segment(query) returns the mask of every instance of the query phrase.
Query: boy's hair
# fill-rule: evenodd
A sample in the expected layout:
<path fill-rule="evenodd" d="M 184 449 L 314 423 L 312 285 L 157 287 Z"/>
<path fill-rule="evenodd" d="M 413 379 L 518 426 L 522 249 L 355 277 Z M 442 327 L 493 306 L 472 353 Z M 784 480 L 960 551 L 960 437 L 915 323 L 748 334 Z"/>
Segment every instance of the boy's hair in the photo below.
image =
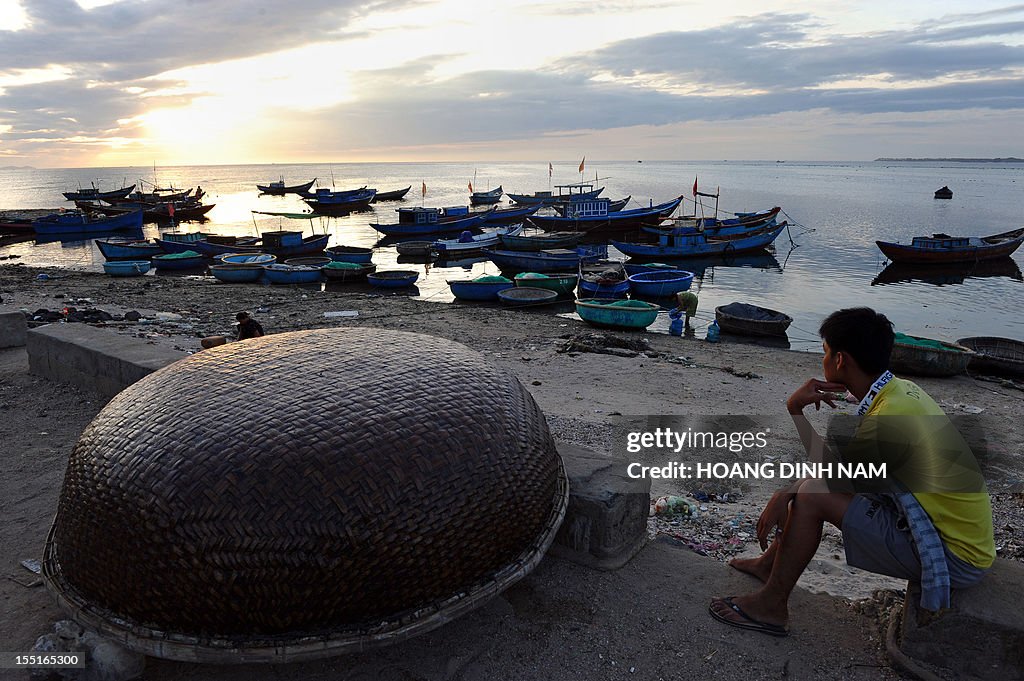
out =
<path fill-rule="evenodd" d="M 243 312 L 238 312 L 236 316 L 236 320 L 241 321 L 245 320 L 249 316 L 247 312 L 241 311 Z"/>
<path fill-rule="evenodd" d="M 869 374 L 877 374 L 887 369 L 894 344 L 893 324 L 884 315 L 866 307 L 840 309 L 827 317 L 822 323 L 819 329 L 819 334 L 834 352 L 839 351 L 845 352 L 855 360 L 860 369 Z"/>

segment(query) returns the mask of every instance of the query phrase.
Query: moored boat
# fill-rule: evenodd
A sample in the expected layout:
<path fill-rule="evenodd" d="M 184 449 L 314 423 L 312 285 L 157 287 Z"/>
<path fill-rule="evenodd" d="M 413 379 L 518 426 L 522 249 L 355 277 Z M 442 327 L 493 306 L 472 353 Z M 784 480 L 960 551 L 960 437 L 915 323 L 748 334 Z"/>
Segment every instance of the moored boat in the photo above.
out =
<path fill-rule="evenodd" d="M 228 283 L 250 283 L 257 282 L 264 274 L 264 266 L 260 264 L 234 263 L 225 263 L 209 266 L 210 273 L 218 280 Z"/>
<path fill-rule="evenodd" d="M 205 268 L 207 264 L 207 260 L 205 256 L 198 252 L 194 251 L 186 251 L 179 253 L 165 253 L 154 256 L 151 261 L 155 269 L 160 270 L 185 270 Z"/>
<path fill-rule="evenodd" d="M 49 215 L 34 220 L 32 224 L 37 235 L 82 234 L 127 230 L 140 230 L 143 223 L 143 215 L 141 209 L 120 215 L 108 217 L 101 214 L 90 213 L 75 210 L 62 213 Z"/>
<path fill-rule="evenodd" d="M 109 239 L 95 239 L 94 241 L 104 258 L 109 261 L 124 260 L 147 260 L 153 256 L 164 252 L 158 244 L 152 241 L 146 240 L 107 238 Z"/>
<path fill-rule="evenodd" d="M 793 321 L 790 316 L 778 311 L 746 303 L 735 302 L 715 308 L 715 317 L 720 329 L 724 332 L 740 335 L 761 336 L 785 336 L 788 328 Z"/>
<path fill-rule="evenodd" d="M 580 242 L 585 234 L 581 232 L 548 232 L 543 234 L 533 235 L 510 234 L 498 236 L 503 248 L 507 250 L 520 251 L 537 251 L 549 249 L 571 248 Z"/>
<path fill-rule="evenodd" d="M 411 190 L 411 185 L 403 189 L 381 192 L 377 192 L 371 203 L 377 203 L 385 201 L 400 200 L 404 198 L 407 193 Z"/>
<path fill-rule="evenodd" d="M 660 306 L 642 301 L 634 300 L 578 299 L 575 304 L 577 314 L 587 323 L 600 328 L 608 328 L 628 330 L 643 330 L 650 326 L 657 318 Z"/>
<path fill-rule="evenodd" d="M 373 249 L 369 248 L 340 245 L 327 248 L 324 252 L 337 262 L 364 263 L 372 262 Z"/>
<path fill-rule="evenodd" d="M 368 262 L 363 263 L 359 263 L 340 261 L 336 260 L 324 266 L 321 271 L 329 282 L 341 282 L 341 283 L 365 280 L 368 275 L 376 272 L 376 265 Z"/>
<path fill-rule="evenodd" d="M 479 250 L 485 247 L 497 245 L 502 236 L 515 236 L 521 234 L 524 228 L 521 224 L 500 227 L 494 230 L 486 230 L 479 234 L 473 234 L 468 230 L 456 239 L 441 239 L 433 242 L 433 248 L 443 257 L 453 254 L 470 252 Z"/>
<path fill-rule="evenodd" d="M 272 254 L 260 253 L 226 253 L 216 257 L 215 260 L 223 264 L 252 265 L 260 266 L 272 264 L 277 260 L 276 256 Z"/>
<path fill-rule="evenodd" d="M 934 192 L 934 199 L 952 199 L 953 193 L 951 189 L 947 185 L 942 187 Z"/>
<path fill-rule="evenodd" d="M 119 261 L 109 261 L 104 263 L 104 270 L 106 274 L 119 277 L 140 276 L 144 274 L 150 270 L 151 264 L 149 260 L 121 260 Z"/>
<path fill-rule="evenodd" d="M 561 296 L 572 295 L 579 282 L 579 275 L 575 273 L 548 273 L 527 272 L 514 275 L 514 280 L 516 287 L 542 288 L 554 291 Z"/>
<path fill-rule="evenodd" d="M 484 213 L 486 217 L 485 224 L 488 226 L 493 226 L 519 224 L 540 210 L 542 206 L 537 205 L 533 206 L 514 206 L 507 208 L 492 208 Z"/>
<path fill-rule="evenodd" d="M 272 182 L 266 185 L 257 184 L 256 187 L 262 193 L 274 195 L 284 195 L 290 193 L 302 194 L 309 191 L 318 178 L 314 178 L 306 183 L 296 185 L 286 186 L 282 178 L 281 180 Z"/>
<path fill-rule="evenodd" d="M 956 237 L 941 233 L 926 237 L 922 236 L 914 237 L 910 245 L 881 241 L 875 241 L 878 247 L 892 262 L 925 264 L 932 263 L 971 262 L 1006 257 L 1016 251 L 1024 241 L 1024 227 L 1017 229 L 985 237 L 973 236 Z"/>
<path fill-rule="evenodd" d="M 328 256 L 304 256 L 302 257 L 289 258 L 284 261 L 284 264 L 295 266 L 304 266 L 321 268 L 334 261 Z"/>
<path fill-rule="evenodd" d="M 532 194 L 522 194 L 506 193 L 511 201 L 518 204 L 535 205 L 546 205 L 577 200 L 584 200 L 598 197 L 604 191 L 603 187 L 595 189 L 592 183 L 584 182 L 555 186 L 559 193 L 554 194 L 550 191 L 539 191 Z"/>
<path fill-rule="evenodd" d="M 322 268 L 303 265 L 294 265 L 278 263 L 263 266 L 264 275 L 271 284 L 306 284 L 320 281 Z"/>
<path fill-rule="evenodd" d="M 496 189 L 480 192 L 472 192 L 470 196 L 470 201 L 471 205 L 491 205 L 499 202 L 504 192 L 502 186 L 499 185 Z"/>
<path fill-rule="evenodd" d="M 890 367 L 894 372 L 915 375 L 940 377 L 956 375 L 964 372 L 975 355 L 974 351 L 962 345 L 928 338 L 895 333 L 895 341 L 890 360 Z"/>
<path fill-rule="evenodd" d="M 429 256 L 433 250 L 433 241 L 408 241 L 406 242 L 398 243 L 395 247 L 398 254 L 410 256 Z"/>
<path fill-rule="evenodd" d="M 560 203 L 552 204 L 551 207 L 558 215 L 564 217 L 572 212 L 575 201 L 569 201 Z M 618 212 L 624 209 L 632 197 L 630 195 L 623 199 L 617 200 L 610 200 L 607 208 L 607 212 Z"/>
<path fill-rule="evenodd" d="M 673 295 L 690 289 L 694 277 L 694 273 L 682 270 L 660 270 L 633 274 L 628 276 L 627 280 L 631 291 L 639 295 L 659 298 Z"/>
<path fill-rule="evenodd" d="M 957 340 L 957 344 L 975 352 L 968 365 L 968 369 L 982 373 L 993 374 L 1003 376 L 1024 376 L 1024 342 L 1014 339 L 995 337 L 970 337 Z"/>
<path fill-rule="evenodd" d="M 323 252 L 330 238 L 329 234 L 302 237 L 301 232 L 264 232 L 261 241 L 251 245 L 213 243 L 209 240 L 196 242 L 191 244 L 192 248 L 209 257 L 213 257 L 226 253 L 262 252 L 276 255 L 279 260 L 286 258 Z"/>
<path fill-rule="evenodd" d="M 380 271 L 367 275 L 367 282 L 374 286 L 384 288 L 403 288 L 413 286 L 418 278 L 418 272 L 406 270 L 387 270 Z"/>
<path fill-rule="evenodd" d="M 787 226 L 787 221 L 777 225 L 767 226 L 749 234 L 734 238 L 713 238 L 701 233 L 695 234 L 676 235 L 668 234 L 660 236 L 657 244 L 636 243 L 611 240 L 610 244 L 627 256 L 638 259 L 663 258 L 680 258 L 715 255 L 730 256 L 741 253 L 762 250 L 771 245 Z"/>
<path fill-rule="evenodd" d="M 575 250 L 563 249 L 548 249 L 534 252 L 514 251 L 491 248 L 485 248 L 480 251 L 501 269 L 516 272 L 557 272 L 577 269 L 581 261 L 581 254 Z"/>
<path fill-rule="evenodd" d="M 136 185 L 132 185 L 113 190 L 101 191 L 94 185 L 88 188 L 79 188 L 79 190 L 70 192 L 62 192 L 65 199 L 69 201 L 86 200 L 92 201 L 103 200 L 114 200 L 123 199 L 134 190 Z"/>
<path fill-rule="evenodd" d="M 432 208 L 418 207 L 398 208 L 399 222 L 395 224 L 370 223 L 370 227 L 387 236 L 403 237 L 460 232 L 480 225 L 487 219 L 487 212 L 470 214 L 468 207 L 460 207 Z"/>
<path fill-rule="evenodd" d="M 451 280 L 447 282 L 454 296 L 458 299 L 476 301 L 490 301 L 497 300 L 499 292 L 516 286 L 510 279 L 499 276 L 480 276 L 470 280 Z"/>
<path fill-rule="evenodd" d="M 670 215 L 678 207 L 682 200 L 682 195 L 669 201 L 646 208 L 608 212 L 608 199 L 591 199 L 576 202 L 573 209 L 566 217 L 533 215 L 529 219 L 531 223 L 546 231 L 578 231 L 590 234 L 609 233 L 619 233 L 638 229 L 644 225 L 656 224 Z"/>
<path fill-rule="evenodd" d="M 551 302 L 558 298 L 558 294 L 554 291 L 546 289 L 522 286 L 503 289 L 497 293 L 498 299 L 503 303 L 512 306 L 524 306 L 544 304 Z"/>
<path fill-rule="evenodd" d="M 326 190 L 321 188 L 311 197 L 307 196 L 302 199 L 313 209 L 314 213 L 327 214 L 350 212 L 366 209 L 376 196 L 376 190 L 363 188 L 357 190 L 337 191 Z"/>

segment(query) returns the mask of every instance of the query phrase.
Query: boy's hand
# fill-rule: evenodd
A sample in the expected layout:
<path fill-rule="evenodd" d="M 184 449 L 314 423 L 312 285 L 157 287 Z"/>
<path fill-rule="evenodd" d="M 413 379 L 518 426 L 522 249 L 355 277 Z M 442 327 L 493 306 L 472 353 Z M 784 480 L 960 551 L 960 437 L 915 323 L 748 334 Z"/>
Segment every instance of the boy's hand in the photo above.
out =
<path fill-rule="evenodd" d="M 813 403 L 816 410 L 820 410 L 820 404 L 823 402 L 835 408 L 836 393 L 845 393 L 847 388 L 844 384 L 824 381 L 817 379 L 810 379 L 793 393 L 787 400 L 787 409 L 791 415 L 800 415 L 805 407 Z"/>

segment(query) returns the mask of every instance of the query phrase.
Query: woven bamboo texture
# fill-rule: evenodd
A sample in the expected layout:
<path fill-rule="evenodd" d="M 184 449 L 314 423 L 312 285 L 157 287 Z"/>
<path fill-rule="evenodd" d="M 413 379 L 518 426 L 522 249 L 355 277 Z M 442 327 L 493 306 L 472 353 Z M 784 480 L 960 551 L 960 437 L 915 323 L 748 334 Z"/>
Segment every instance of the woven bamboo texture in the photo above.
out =
<path fill-rule="evenodd" d="M 396 640 L 435 627 L 527 574 L 545 552 L 564 513 L 568 492 L 561 464 L 540 409 L 517 380 L 462 345 L 433 337 L 374 329 L 328 329 L 272 335 L 206 350 L 151 375 L 117 395 L 86 429 L 72 453 L 43 564 L 49 587 L 64 605 L 86 621 L 150 654 L 162 654 L 145 640 L 171 640 L 192 646 L 272 648 L 271 657 L 307 650 L 310 639 L 322 654 Z"/>

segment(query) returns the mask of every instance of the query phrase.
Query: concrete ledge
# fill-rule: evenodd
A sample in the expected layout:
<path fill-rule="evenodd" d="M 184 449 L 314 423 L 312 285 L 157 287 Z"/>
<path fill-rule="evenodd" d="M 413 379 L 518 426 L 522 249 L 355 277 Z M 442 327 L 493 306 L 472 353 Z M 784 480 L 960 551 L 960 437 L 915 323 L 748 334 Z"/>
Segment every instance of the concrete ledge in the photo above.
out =
<path fill-rule="evenodd" d="M 69 383 L 111 397 L 145 376 L 186 356 L 182 353 L 162 349 L 138 339 L 118 335 L 110 331 L 79 323 L 51 324 L 28 331 L 27 344 L 30 372 L 54 381 Z"/>
<path fill-rule="evenodd" d="M 1024 589 L 1024 564 L 998 559 L 980 584 L 970 589 L 953 591 L 950 609 L 937 613 L 930 613 L 919 608 L 920 586 L 912 583 L 908 589 L 904 608 L 901 650 L 913 658 L 950 670 L 960 676 L 971 676 L 988 679 L 1024 680 L 1024 611 L 1021 607 L 1021 594 Z"/>
<path fill-rule="evenodd" d="M 650 479 L 633 480 L 626 476 L 624 463 L 581 447 L 558 441 L 557 448 L 563 460 L 569 480 L 570 498 L 565 518 L 549 553 L 590 567 L 607 570 L 618 569 L 627 563 L 645 544 L 650 503 Z"/>
<path fill-rule="evenodd" d="M 26 345 L 27 331 L 27 321 L 25 316 L 20 310 L 7 306 L 0 306 L 0 348 L 19 347 Z"/>

